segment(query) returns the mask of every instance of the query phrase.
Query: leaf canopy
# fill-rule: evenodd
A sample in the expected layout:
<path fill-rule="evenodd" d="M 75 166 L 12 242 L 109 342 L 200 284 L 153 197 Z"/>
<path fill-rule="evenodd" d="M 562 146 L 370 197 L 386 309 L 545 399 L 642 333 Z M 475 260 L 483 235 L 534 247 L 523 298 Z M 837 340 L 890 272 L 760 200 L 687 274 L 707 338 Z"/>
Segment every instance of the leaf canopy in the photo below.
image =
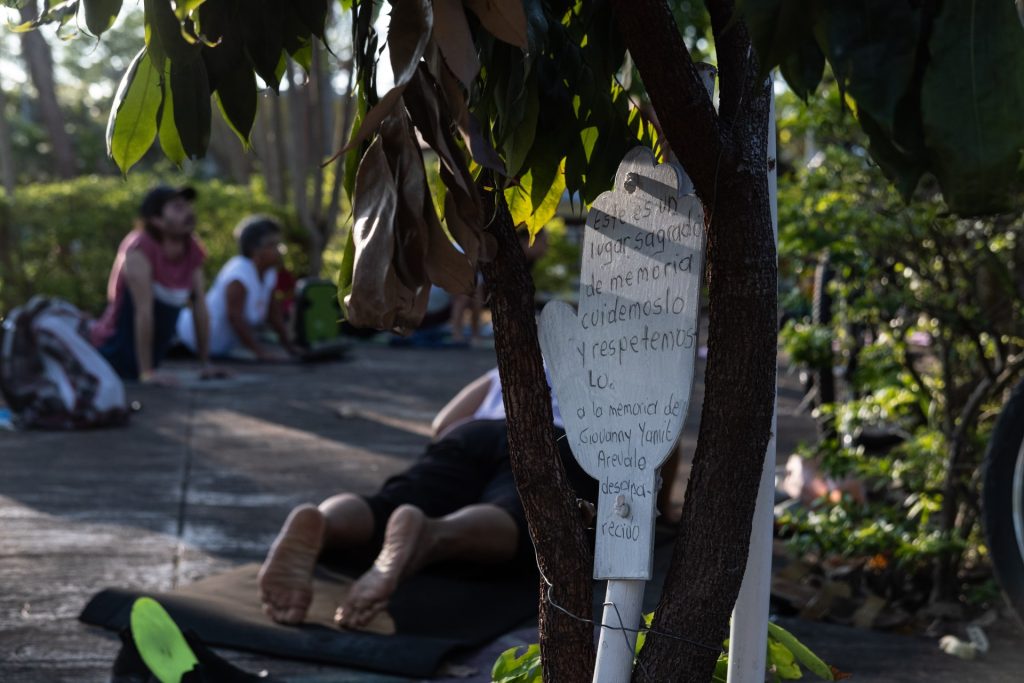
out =
<path fill-rule="evenodd" d="M 764 72 L 778 66 L 787 83 L 804 99 L 813 94 L 821 80 L 825 60 L 854 103 L 858 121 L 870 140 L 870 153 L 906 199 L 914 192 L 923 174 L 932 173 L 938 180 L 946 203 L 955 214 L 970 215 L 1006 211 L 1024 206 L 1024 129 L 1017 122 L 1024 100 L 1024 28 L 1012 2 L 966 2 L 951 0 L 930 3 L 884 0 L 839 0 L 825 3 L 812 0 L 739 0 L 737 13 L 747 24 Z"/>

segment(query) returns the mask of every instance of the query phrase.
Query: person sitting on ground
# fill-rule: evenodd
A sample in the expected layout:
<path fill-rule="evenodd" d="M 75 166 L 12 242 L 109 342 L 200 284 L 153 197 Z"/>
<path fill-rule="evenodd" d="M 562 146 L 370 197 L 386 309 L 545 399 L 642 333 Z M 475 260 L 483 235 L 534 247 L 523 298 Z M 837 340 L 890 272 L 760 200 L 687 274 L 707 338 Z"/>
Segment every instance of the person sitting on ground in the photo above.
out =
<path fill-rule="evenodd" d="M 191 301 L 194 310 L 193 322 L 198 354 L 203 364 L 202 377 L 220 374 L 208 364 L 209 317 L 202 294 L 204 287 L 202 267 L 206 252 L 194 234 L 196 217 L 192 204 L 197 192 L 191 187 L 177 188 L 158 186 L 148 192 L 141 203 L 138 226 L 124 238 L 119 247 L 108 281 L 108 305 L 103 315 L 91 327 L 90 334 L 92 343 L 122 378 L 157 384 L 176 384 L 176 379 L 155 370 L 172 344 L 180 311 Z"/>
<path fill-rule="evenodd" d="M 205 298 L 210 317 L 210 334 L 209 351 L 212 357 L 223 358 L 241 353 L 254 355 L 256 359 L 266 361 L 284 360 L 294 354 L 284 321 L 280 303 L 274 295 L 277 279 L 277 268 L 281 265 L 282 229 L 278 222 L 267 216 L 255 215 L 244 218 L 234 231 L 240 254 L 233 257 L 222 267 Z M 192 316 L 186 310 L 178 320 L 177 333 L 182 343 L 195 353 L 198 347 Z M 276 333 L 281 345 L 280 350 L 261 343 L 257 331 L 267 323 Z"/>
<path fill-rule="evenodd" d="M 387 480 L 378 492 L 368 498 L 345 492 L 316 505 L 297 506 L 288 517 L 259 572 L 259 590 L 265 613 L 278 622 L 294 624 L 302 622 L 312 600 L 312 576 L 318 557 L 364 551 L 378 554 L 370 569 L 356 581 L 334 617 L 340 626 L 363 629 L 384 608 L 401 581 L 424 567 L 445 560 L 509 566 L 526 572 L 535 566 L 534 552 L 509 461 L 504 405 L 497 370 L 492 370 L 463 389 L 436 417 L 433 424 L 434 438 L 418 461 L 403 473 Z M 560 456 L 571 485 L 583 501 L 596 501 L 598 483 L 584 472 L 572 456 L 565 438 L 558 438 Z M 552 393 L 552 408 L 557 431 L 564 436 L 562 421 Z"/>

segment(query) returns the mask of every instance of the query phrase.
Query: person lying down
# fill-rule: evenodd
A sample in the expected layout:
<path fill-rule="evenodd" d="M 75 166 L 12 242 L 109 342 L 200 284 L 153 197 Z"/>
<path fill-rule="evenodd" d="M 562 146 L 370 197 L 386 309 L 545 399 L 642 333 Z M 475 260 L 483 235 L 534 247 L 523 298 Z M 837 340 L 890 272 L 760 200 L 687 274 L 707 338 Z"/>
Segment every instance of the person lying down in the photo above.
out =
<path fill-rule="evenodd" d="M 535 568 L 535 556 L 509 462 L 506 423 L 500 380 L 495 368 L 462 389 L 437 415 L 432 425 L 434 437 L 411 468 L 387 480 L 376 494 L 366 497 L 348 493 L 337 494 L 317 505 L 304 504 L 291 511 L 260 570 L 258 582 L 263 611 L 275 621 L 293 625 L 304 621 L 313 598 L 312 577 L 318 559 L 323 555 L 370 550 L 377 555 L 371 567 L 358 578 L 335 614 L 335 621 L 344 628 L 364 629 L 385 606 L 401 582 L 425 567 L 445 560 L 488 565 L 511 565 L 527 573 Z M 560 457 L 570 482 L 580 499 L 593 503 L 597 497 L 597 482 L 583 471 L 571 454 L 566 438 L 558 438 Z M 552 408 L 557 435 L 564 436 L 564 427 L 552 392 Z"/>

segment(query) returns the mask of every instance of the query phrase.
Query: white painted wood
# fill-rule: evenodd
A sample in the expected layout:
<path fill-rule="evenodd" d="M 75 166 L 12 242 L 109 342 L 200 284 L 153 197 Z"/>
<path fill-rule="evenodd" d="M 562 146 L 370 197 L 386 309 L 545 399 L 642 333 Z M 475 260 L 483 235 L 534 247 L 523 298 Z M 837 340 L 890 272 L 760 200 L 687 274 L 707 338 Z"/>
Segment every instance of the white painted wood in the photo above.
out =
<path fill-rule="evenodd" d="M 607 628 L 602 629 L 601 636 L 599 640 L 593 682 L 598 683 L 624 683 L 630 679 L 637 635 L 637 627 L 641 622 L 642 616 L 641 611 L 645 582 L 640 580 L 611 580 L 607 582 L 606 596 L 603 611 L 602 622 Z"/>
<path fill-rule="evenodd" d="M 773 530 L 776 453 L 777 394 L 772 419 L 771 436 L 766 452 L 751 531 L 750 547 L 744 577 L 733 613 L 730 636 L 730 653 L 727 679 L 729 683 L 762 683 L 765 679 L 767 626 L 769 615 Z M 768 138 L 768 187 L 773 230 L 777 247 L 778 239 L 777 178 L 775 104 L 773 94 L 770 107 Z"/>
<path fill-rule="evenodd" d="M 698 337 L 699 294 L 703 278 L 704 218 L 702 205 L 694 195 L 681 196 L 678 188 L 689 186 L 678 166 L 656 163 L 651 151 L 637 147 L 625 155 L 616 175 L 614 189 L 599 196 L 589 212 L 585 231 L 579 313 L 563 302 L 548 303 L 540 318 L 540 342 L 551 375 L 571 449 L 584 470 L 601 482 L 597 510 L 594 578 L 601 579 L 650 579 L 658 469 L 677 440 L 688 409 Z"/>

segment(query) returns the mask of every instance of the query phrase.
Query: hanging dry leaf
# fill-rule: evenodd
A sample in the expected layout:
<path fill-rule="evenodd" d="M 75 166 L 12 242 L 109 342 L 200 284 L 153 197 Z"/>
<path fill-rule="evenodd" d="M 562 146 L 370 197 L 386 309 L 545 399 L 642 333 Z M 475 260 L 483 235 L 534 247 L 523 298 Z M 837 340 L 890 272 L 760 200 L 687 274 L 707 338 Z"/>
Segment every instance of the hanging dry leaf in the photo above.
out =
<path fill-rule="evenodd" d="M 415 290 L 429 284 L 426 266 L 428 229 L 423 215 L 422 208 L 427 185 L 414 134 L 405 112 L 401 110 L 386 118 L 381 127 L 381 136 L 384 152 L 394 176 L 395 184 L 398 192 L 396 214 L 394 263 L 397 275 L 408 288 Z"/>
<path fill-rule="evenodd" d="M 423 158 L 408 119 L 404 119 L 402 126 L 390 125 L 387 121 L 382 128 L 385 151 L 391 167 L 395 172 L 399 196 L 396 231 L 396 267 L 400 278 L 410 287 L 420 286 L 428 281 L 453 293 L 471 294 L 475 288 L 475 262 L 471 262 L 468 256 L 458 251 L 444 232 L 437 217 L 424 170 Z M 414 259 L 419 259 L 419 263 L 410 263 Z M 423 281 L 418 279 L 424 271 Z"/>
<path fill-rule="evenodd" d="M 387 39 L 395 84 L 364 117 L 359 129 L 339 153 L 343 153 L 361 143 L 373 134 L 402 98 L 403 91 L 417 71 L 431 36 L 433 21 L 433 13 L 430 0 L 393 0 Z"/>
<path fill-rule="evenodd" d="M 451 117 L 437 83 L 424 65 L 412 79 L 406 92 L 405 102 L 414 123 L 427 143 L 437 152 L 441 160 L 440 175 L 448 191 L 445 201 L 445 220 L 452 235 L 473 263 L 479 260 L 487 260 L 493 257 L 496 243 L 493 237 L 483 235 L 483 208 L 474 182 L 466 164 L 465 156 L 455 139 L 450 128 Z"/>
<path fill-rule="evenodd" d="M 488 139 L 484 134 L 478 119 L 469 110 L 462 89 L 453 73 L 442 62 L 437 70 L 432 69 L 431 73 L 440 82 L 448 110 L 456 121 L 464 142 L 476 163 L 497 173 L 502 176 L 506 175 L 505 165 Z"/>
<path fill-rule="evenodd" d="M 471 262 L 468 256 L 456 249 L 443 229 L 436 213 L 432 200 L 427 196 L 424 203 L 423 214 L 428 225 L 428 254 L 426 264 L 430 280 L 436 285 L 453 294 L 472 294 L 476 287 L 476 269 L 475 262 Z"/>
<path fill-rule="evenodd" d="M 523 49 L 528 49 L 527 38 L 527 22 L 523 5 L 521 0 L 465 0 L 465 5 L 475 13 L 486 30 L 500 40 Z"/>
<path fill-rule="evenodd" d="M 450 125 L 452 117 L 442 97 L 436 81 L 424 65 L 417 72 L 409 83 L 405 98 L 405 103 L 414 124 L 430 147 L 436 151 L 440 158 L 442 176 L 447 171 L 453 184 L 445 181 L 450 190 L 458 190 L 467 195 L 476 196 L 475 185 L 466 165 L 464 156 L 451 132 Z"/>
<path fill-rule="evenodd" d="M 397 205 L 397 189 L 379 138 L 373 142 L 364 155 L 357 172 L 353 211 L 354 215 L 353 238 L 355 252 L 351 291 L 345 302 L 350 322 L 357 327 L 388 329 L 393 328 L 402 308 L 410 309 L 413 303 L 411 293 L 401 283 L 393 269 L 394 229 Z"/>
<path fill-rule="evenodd" d="M 433 40 L 439 47 L 449 68 L 467 88 L 471 87 L 480 69 L 480 63 L 468 24 L 463 3 L 459 0 L 434 0 L 433 8 L 434 12 Z"/>

